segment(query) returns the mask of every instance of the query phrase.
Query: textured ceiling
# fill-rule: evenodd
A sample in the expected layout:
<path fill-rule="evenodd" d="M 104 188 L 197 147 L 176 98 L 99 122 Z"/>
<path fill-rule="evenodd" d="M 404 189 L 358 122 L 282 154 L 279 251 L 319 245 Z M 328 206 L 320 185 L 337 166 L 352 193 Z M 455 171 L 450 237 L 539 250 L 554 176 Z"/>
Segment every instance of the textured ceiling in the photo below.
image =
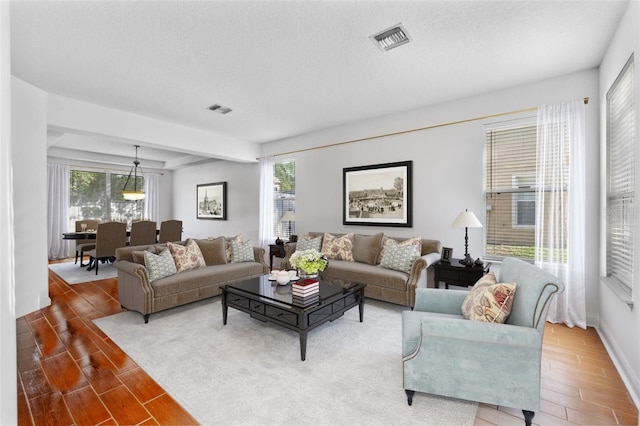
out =
<path fill-rule="evenodd" d="M 624 1 L 568 1 L 91 1 L 23 1 L 11 3 L 12 74 L 48 92 L 222 134 L 244 142 L 263 143 L 392 112 L 403 111 L 582 70 L 598 66 L 628 2 Z M 412 39 L 409 44 L 384 53 L 368 39 L 372 34 L 402 22 Z M 51 134 L 50 146 L 70 149 L 74 141 L 64 135 Z M 205 109 L 216 102 L 234 109 L 227 115 L 216 114 Z"/>

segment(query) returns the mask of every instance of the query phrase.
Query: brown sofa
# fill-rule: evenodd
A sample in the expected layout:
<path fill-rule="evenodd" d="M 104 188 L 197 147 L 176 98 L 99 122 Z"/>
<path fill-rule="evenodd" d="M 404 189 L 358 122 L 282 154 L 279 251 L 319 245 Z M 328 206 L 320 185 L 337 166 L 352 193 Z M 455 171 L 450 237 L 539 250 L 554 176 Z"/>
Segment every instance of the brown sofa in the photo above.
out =
<path fill-rule="evenodd" d="M 124 308 L 137 311 L 144 315 L 145 324 L 149 321 L 150 314 L 221 294 L 221 286 L 261 276 L 269 272 L 269 268 L 264 261 L 265 249 L 254 246 L 254 261 L 238 263 L 221 263 L 220 256 L 214 253 L 213 242 L 208 240 L 195 240 L 202 251 L 206 267 L 185 271 L 150 282 L 144 262 L 140 263 L 140 252 L 154 246 L 159 253 L 167 244 L 160 244 L 122 247 L 116 250 L 116 260 L 113 265 L 118 269 L 118 295 L 120 303 Z"/>
<path fill-rule="evenodd" d="M 413 307 L 415 302 L 415 291 L 416 287 L 427 288 L 427 282 L 433 282 L 427 276 L 430 270 L 429 266 L 440 258 L 441 243 L 436 240 L 422 239 L 421 256 L 414 261 L 409 273 L 383 268 L 378 265 L 383 235 L 381 233 L 372 235 L 354 234 L 353 256 L 355 261 L 349 261 L 329 259 L 328 267 L 320 274 L 322 279 L 339 284 L 344 285 L 354 282 L 366 284 L 365 293 L 366 297 L 398 304 Z M 283 268 L 290 269 L 289 257 L 296 251 L 297 243 L 287 243 L 285 247 L 285 257 L 281 264 Z M 325 234 L 321 232 L 311 232 L 306 235 L 312 239 Z M 408 239 L 386 236 L 398 242 Z M 331 234 L 339 237 L 346 234 Z"/>

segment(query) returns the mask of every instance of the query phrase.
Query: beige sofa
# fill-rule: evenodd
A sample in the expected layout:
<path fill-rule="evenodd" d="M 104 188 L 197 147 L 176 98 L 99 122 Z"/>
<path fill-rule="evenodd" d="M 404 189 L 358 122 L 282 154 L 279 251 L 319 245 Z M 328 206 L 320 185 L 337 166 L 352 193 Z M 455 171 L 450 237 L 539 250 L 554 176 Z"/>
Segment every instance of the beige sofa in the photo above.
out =
<path fill-rule="evenodd" d="M 350 261 L 329 259 L 328 267 L 321 274 L 321 279 L 343 285 L 355 282 L 367 284 L 364 296 L 406 306 L 413 307 L 415 302 L 415 291 L 417 287 L 426 288 L 428 283 L 434 280 L 427 277 L 431 270 L 430 265 L 440 259 L 441 244 L 438 240 L 421 239 L 421 256 L 416 258 L 412 265 L 409 273 L 384 268 L 379 266 L 381 249 L 384 236 L 382 233 L 372 235 L 354 234 L 353 251 L 354 261 Z M 290 269 L 289 257 L 296 251 L 297 243 L 287 243 L 285 247 L 285 257 L 281 264 L 283 268 Z M 325 235 L 321 232 L 309 232 L 306 237 L 313 238 Z M 408 239 L 386 236 L 400 243 Z M 331 234 L 339 237 L 346 234 Z"/>
<path fill-rule="evenodd" d="M 221 286 L 261 276 L 269 272 L 269 268 L 264 261 L 265 249 L 254 246 L 254 262 L 226 263 L 226 255 L 223 260 L 219 260 L 219 248 L 215 248 L 212 241 L 204 240 L 195 240 L 200 248 L 207 266 L 201 268 L 185 271 L 149 282 L 149 277 L 144 262 L 140 262 L 140 253 L 150 247 L 155 247 L 157 252 L 167 246 L 162 244 L 128 247 L 123 247 L 116 250 L 116 260 L 113 265 L 118 269 L 118 295 L 120 303 L 124 308 L 140 312 L 144 317 L 145 323 L 149 321 L 150 314 L 221 294 Z"/>

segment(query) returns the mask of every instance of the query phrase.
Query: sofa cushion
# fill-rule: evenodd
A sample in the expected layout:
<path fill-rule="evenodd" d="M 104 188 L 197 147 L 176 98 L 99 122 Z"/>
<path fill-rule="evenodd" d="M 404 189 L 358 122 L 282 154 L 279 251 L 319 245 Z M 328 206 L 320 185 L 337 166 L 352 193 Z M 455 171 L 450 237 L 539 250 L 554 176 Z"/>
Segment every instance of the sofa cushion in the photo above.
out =
<path fill-rule="evenodd" d="M 353 248 L 354 234 L 350 233 L 339 237 L 325 232 L 323 239 L 321 252 L 329 259 L 342 260 L 353 262 L 354 261 L 352 252 Z"/>
<path fill-rule="evenodd" d="M 391 241 L 386 248 L 380 263 L 380 267 L 410 273 L 413 264 L 418 255 L 418 250 L 415 245 L 401 246 L 394 241 Z"/>
<path fill-rule="evenodd" d="M 237 235 L 233 237 L 225 237 L 225 247 L 227 264 L 231 262 L 232 250 L 232 242 L 234 241 L 239 242 L 243 242 L 243 238 L 242 235 Z"/>
<path fill-rule="evenodd" d="M 250 242 L 243 242 L 233 241 L 231 245 L 232 248 L 231 263 L 254 262 L 254 253 L 253 248 Z"/>
<path fill-rule="evenodd" d="M 403 272 L 383 268 L 358 262 L 353 262 L 337 260 L 330 260 L 328 266 L 321 274 L 322 278 L 331 281 L 353 282 L 364 283 L 368 285 L 386 288 L 394 290 L 406 291 L 407 285 L 408 274 Z"/>
<path fill-rule="evenodd" d="M 385 235 L 382 242 L 382 247 L 378 259 L 378 263 L 380 263 L 383 257 L 387 247 L 393 243 L 393 242 L 397 243 L 399 247 L 414 246 L 417 248 L 417 253 L 421 253 L 422 249 L 422 242 L 421 238 L 417 236 L 405 239 L 395 238 L 389 237 Z"/>
<path fill-rule="evenodd" d="M 176 266 L 173 257 L 168 249 L 166 248 L 158 254 L 153 253 L 149 251 L 143 251 L 144 264 L 147 270 L 149 282 L 152 282 L 162 278 L 176 274 L 177 272 Z"/>
<path fill-rule="evenodd" d="M 504 323 L 510 313 L 516 288 L 516 283 L 497 283 L 494 273 L 490 272 L 478 280 L 478 281 L 469 292 L 462 305 L 461 312 L 464 318 L 477 321 L 486 322 Z"/>
<path fill-rule="evenodd" d="M 301 251 L 308 250 L 312 249 L 317 251 L 321 251 L 322 241 L 322 237 L 320 236 L 312 238 L 307 235 L 301 239 L 297 242 L 296 247 L 296 251 Z"/>
<path fill-rule="evenodd" d="M 196 242 L 192 239 L 188 239 L 184 246 L 178 244 L 167 242 L 167 245 L 175 262 L 176 268 L 178 273 L 189 270 L 206 266 L 202 253 Z"/>
<path fill-rule="evenodd" d="M 354 234 L 354 239 L 353 250 L 352 250 L 354 261 L 368 264 L 375 265 L 381 248 L 382 241 L 384 234 L 382 233 L 378 233 L 373 235 Z"/>
<path fill-rule="evenodd" d="M 196 240 L 197 243 L 202 253 L 204 259 L 207 266 L 227 263 L 226 256 L 226 251 L 225 238 L 221 236 L 217 238 L 210 238 L 206 240 Z"/>
<path fill-rule="evenodd" d="M 146 252 L 153 253 L 158 253 L 152 245 L 144 250 L 136 250 L 131 252 L 132 260 L 134 262 L 143 265 L 145 265 L 145 257 L 144 253 Z"/>

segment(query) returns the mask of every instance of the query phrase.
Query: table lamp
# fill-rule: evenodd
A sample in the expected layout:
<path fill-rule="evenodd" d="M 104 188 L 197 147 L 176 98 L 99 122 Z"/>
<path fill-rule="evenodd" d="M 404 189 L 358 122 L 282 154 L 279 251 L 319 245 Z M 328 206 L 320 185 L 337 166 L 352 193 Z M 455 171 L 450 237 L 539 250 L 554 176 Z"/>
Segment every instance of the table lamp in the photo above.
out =
<path fill-rule="evenodd" d="M 459 261 L 462 265 L 471 266 L 474 264 L 474 260 L 471 257 L 468 252 L 468 228 L 480 228 L 484 226 L 481 223 L 473 213 L 465 209 L 465 211 L 460 213 L 453 222 L 452 227 L 465 227 L 465 258 Z"/>
<path fill-rule="evenodd" d="M 296 220 L 295 212 L 291 211 L 287 211 L 283 216 L 281 220 L 281 222 L 289 222 L 289 241 L 292 242 L 296 242 L 297 240 L 297 236 L 292 234 L 292 222 L 295 222 Z"/>

